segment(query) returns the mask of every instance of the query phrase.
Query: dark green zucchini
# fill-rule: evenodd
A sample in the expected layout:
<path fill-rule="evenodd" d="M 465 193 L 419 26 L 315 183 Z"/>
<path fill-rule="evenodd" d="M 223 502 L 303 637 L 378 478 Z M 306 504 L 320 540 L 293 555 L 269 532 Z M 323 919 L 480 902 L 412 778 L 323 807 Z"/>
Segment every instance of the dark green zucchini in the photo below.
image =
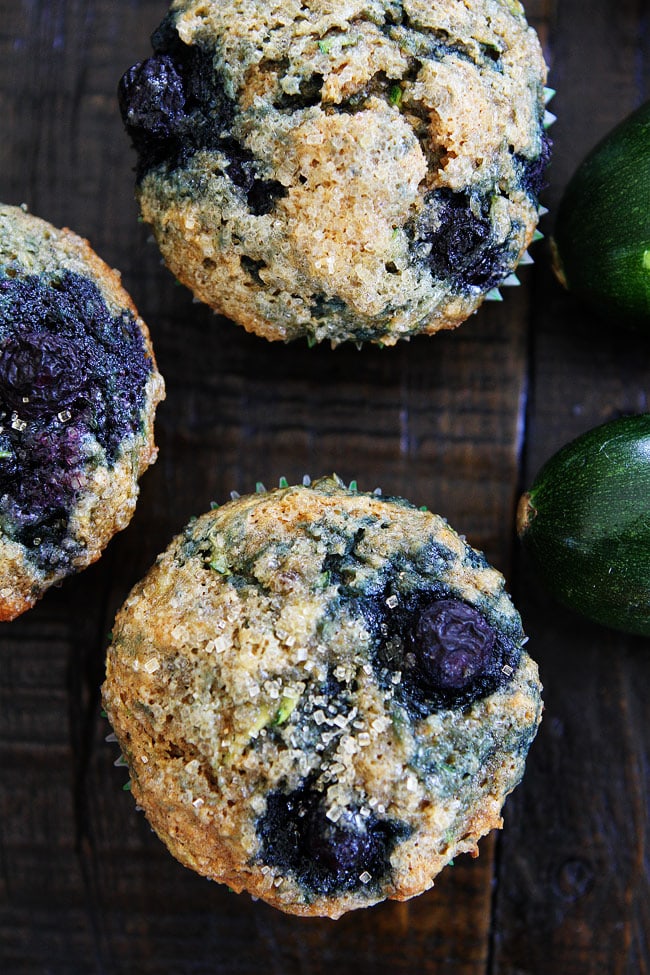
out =
<path fill-rule="evenodd" d="M 523 546 L 546 589 L 564 604 L 596 622 L 627 632 L 650 635 L 650 413 L 613 420 L 587 432 L 561 449 L 542 467 L 530 489 L 520 500 L 517 516 L 517 530 Z"/>
<path fill-rule="evenodd" d="M 613 321 L 650 331 L 650 100 L 613 130 L 581 163 L 569 183 L 560 202 L 552 241 L 555 271 L 569 291 L 585 301 L 603 316 L 614 317 Z"/>

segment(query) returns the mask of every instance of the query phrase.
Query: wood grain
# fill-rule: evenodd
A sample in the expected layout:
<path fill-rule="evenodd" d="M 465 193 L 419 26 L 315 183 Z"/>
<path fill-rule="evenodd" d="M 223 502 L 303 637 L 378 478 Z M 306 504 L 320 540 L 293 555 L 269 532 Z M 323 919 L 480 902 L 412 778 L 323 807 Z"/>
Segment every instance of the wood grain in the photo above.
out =
<path fill-rule="evenodd" d="M 114 90 L 123 70 L 148 52 L 148 37 L 168 8 L 161 0 L 0 0 L 0 197 L 83 234 L 122 277 L 150 328 L 168 392 L 157 426 L 160 460 L 143 478 L 140 504 L 130 527 L 113 541 L 101 561 L 48 596 L 25 617 L 0 627 L 0 971 L 5 975 L 172 975 L 190 973 L 301 975 L 393 973 L 400 975 L 635 975 L 650 970 L 647 846 L 649 666 L 648 644 L 592 627 L 553 605 L 530 578 L 515 543 L 512 516 L 518 493 L 544 459 L 570 437 L 618 412 L 646 410 L 650 372 L 647 342 L 596 322 L 567 299 L 551 276 L 546 245 L 536 245 L 535 262 L 502 304 L 485 307 L 459 330 L 388 350 L 269 345 L 195 304 L 165 270 L 133 203 L 133 157 L 119 119 Z M 483 840 L 480 859 L 459 858 L 428 894 L 406 904 L 387 904 L 331 922 L 288 917 L 198 877 L 175 863 L 135 809 L 99 706 L 104 654 L 114 614 L 130 588 L 188 519 L 236 490 L 332 472 L 438 510 L 505 573 L 521 607 L 546 687 L 546 717 L 523 783 L 508 801 L 504 834 Z M 531 0 L 527 10 L 544 43 L 558 95 L 555 155 L 545 201 L 552 214 L 569 174 L 592 142 L 649 93 L 647 12 L 642 1 Z"/>

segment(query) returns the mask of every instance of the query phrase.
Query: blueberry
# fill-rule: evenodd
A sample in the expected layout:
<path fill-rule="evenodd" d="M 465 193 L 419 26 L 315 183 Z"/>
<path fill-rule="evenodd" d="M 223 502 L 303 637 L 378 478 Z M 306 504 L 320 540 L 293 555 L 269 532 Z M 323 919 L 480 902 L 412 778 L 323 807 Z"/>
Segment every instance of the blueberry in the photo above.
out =
<path fill-rule="evenodd" d="M 226 94 L 220 78 L 215 71 L 212 55 L 199 47 L 183 44 L 172 23 L 168 17 L 152 38 L 155 53 L 149 58 L 136 64 L 126 71 L 118 85 L 118 101 L 124 124 L 138 154 L 138 179 L 151 168 L 163 162 L 173 168 L 180 165 L 195 152 L 201 149 L 225 148 L 223 133 L 228 127 L 234 112 L 234 103 Z"/>
<path fill-rule="evenodd" d="M 75 426 L 67 426 L 57 435 L 50 426 L 40 430 L 33 424 L 29 424 L 26 430 L 9 438 L 3 435 L 4 442 L 9 444 L 9 456 L 0 462 L 0 492 L 4 532 L 32 551 L 39 565 L 62 567 L 68 564 L 72 555 L 76 553 L 78 546 L 65 544 L 71 505 L 77 491 L 82 484 L 82 431 Z"/>
<path fill-rule="evenodd" d="M 329 895 L 370 886 L 375 888 L 390 872 L 390 854 L 398 839 L 405 837 L 409 831 L 405 824 L 390 820 L 378 820 L 374 814 L 362 816 L 358 809 L 345 809 L 335 823 L 327 815 L 326 797 L 309 783 L 290 793 L 274 792 L 268 796 L 266 812 L 257 823 L 257 831 L 262 847 L 261 858 L 264 862 L 296 877 L 297 881 L 311 894 Z"/>
<path fill-rule="evenodd" d="M 514 625 L 497 628 L 475 607 L 453 596 L 445 586 L 440 584 L 428 590 L 391 597 L 386 591 L 373 598 L 358 600 L 358 608 L 374 641 L 374 665 L 379 679 L 413 718 L 418 719 L 443 709 L 464 708 L 494 692 L 509 681 L 519 664 L 521 633 Z M 395 685 L 393 678 L 397 672 L 401 676 Z"/>
<path fill-rule="evenodd" d="M 419 223 L 414 244 L 417 253 L 422 253 L 434 277 L 440 279 L 448 279 L 458 291 L 477 290 L 486 291 L 500 283 L 507 274 L 514 257 L 511 244 L 494 242 L 487 201 L 478 199 L 473 201 L 466 193 L 455 193 L 445 188 L 431 192 L 426 198 L 424 214 Z"/>
<path fill-rule="evenodd" d="M 320 803 L 312 805 L 306 816 L 301 838 L 305 855 L 314 866 L 314 871 L 324 884 L 332 884 L 337 887 L 357 887 L 361 874 L 368 874 L 376 880 L 385 874 L 389 865 L 386 847 L 386 824 L 380 824 L 377 820 L 367 825 L 358 812 L 346 811 L 335 824 L 326 817 L 324 805 Z"/>
<path fill-rule="evenodd" d="M 309 309 L 311 316 L 319 320 L 326 320 L 339 315 L 347 310 L 347 305 L 345 301 L 337 296 L 329 296 L 321 292 L 312 295 Z"/>
<path fill-rule="evenodd" d="M 422 684 L 430 687 L 435 691 L 461 691 L 491 671 L 496 638 L 496 632 L 478 611 L 471 606 L 456 599 L 442 599 L 434 602 L 422 612 L 415 626 L 411 641 L 415 658 L 415 666 Z"/>
<path fill-rule="evenodd" d="M 24 416 L 31 416 L 59 411 L 73 402 L 87 382 L 87 376 L 84 346 L 55 333 L 31 328 L 11 336 L 0 351 L 0 401 Z"/>
<path fill-rule="evenodd" d="M 125 126 L 136 143 L 148 140 L 163 142 L 181 134 L 181 128 L 186 100 L 183 80 L 177 65 L 171 57 L 163 54 L 154 56 L 131 67 L 123 76 L 118 87 L 118 100 Z"/>
<path fill-rule="evenodd" d="M 127 70 L 118 85 L 118 102 L 125 127 L 138 154 L 138 178 L 142 177 L 148 170 L 164 161 L 173 168 L 200 149 L 220 148 L 222 141 L 222 134 L 232 118 L 233 107 L 214 71 L 211 57 L 199 49 L 183 45 L 180 41 L 172 47 L 173 53 L 157 53 Z"/>

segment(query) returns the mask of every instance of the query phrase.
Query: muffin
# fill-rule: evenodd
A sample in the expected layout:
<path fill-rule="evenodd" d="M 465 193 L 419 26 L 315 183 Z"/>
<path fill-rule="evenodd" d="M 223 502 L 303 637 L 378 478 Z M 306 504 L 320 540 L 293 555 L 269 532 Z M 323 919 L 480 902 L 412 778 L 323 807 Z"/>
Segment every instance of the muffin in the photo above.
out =
<path fill-rule="evenodd" d="M 50 586 L 95 561 L 114 534 L 129 523 L 138 497 L 138 478 L 157 456 L 152 432 L 155 408 L 164 395 L 164 383 L 156 368 L 148 330 L 121 284 L 119 274 L 99 259 L 87 242 L 66 229 L 60 230 L 20 208 L 0 204 L 0 620 L 10 620 L 34 605 Z"/>
<path fill-rule="evenodd" d="M 103 701 L 130 772 L 132 793 L 160 838 L 183 864 L 239 892 L 244 890 L 288 913 L 336 917 L 387 898 L 405 900 L 431 887 L 435 875 L 459 852 L 477 853 L 478 838 L 501 824 L 501 805 L 523 775 L 525 757 L 541 717 L 538 669 L 526 652 L 520 618 L 504 589 L 504 578 L 440 518 L 401 499 L 360 492 L 335 477 L 238 498 L 192 521 L 133 590 L 117 616 L 108 655 Z"/>
<path fill-rule="evenodd" d="M 137 198 L 169 268 L 203 303 L 267 339 L 394 344 L 398 339 L 459 325 L 513 272 L 532 239 L 539 215 L 538 197 L 550 148 L 543 124 L 546 70 L 538 39 L 517 0 L 349 0 L 175 0 L 166 18 L 152 36 L 153 56 L 133 66 L 120 81 L 119 98 L 123 119 L 137 153 Z"/>

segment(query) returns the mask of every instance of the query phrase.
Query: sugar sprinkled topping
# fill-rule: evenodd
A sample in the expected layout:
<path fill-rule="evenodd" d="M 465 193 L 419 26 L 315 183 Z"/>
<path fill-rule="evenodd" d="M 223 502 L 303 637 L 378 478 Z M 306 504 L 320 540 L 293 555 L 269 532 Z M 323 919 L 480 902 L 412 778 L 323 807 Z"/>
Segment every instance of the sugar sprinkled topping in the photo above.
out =
<path fill-rule="evenodd" d="M 344 811 L 342 807 L 334 803 L 326 812 L 326 818 L 332 822 L 336 824 L 341 817 Z"/>
<path fill-rule="evenodd" d="M 152 657 L 143 664 L 143 669 L 146 673 L 151 674 L 155 673 L 160 667 L 160 662 L 157 657 Z"/>
<path fill-rule="evenodd" d="M 356 742 L 354 738 L 349 735 L 345 735 L 341 740 L 341 750 L 349 755 L 354 754 L 358 750 Z"/>
<path fill-rule="evenodd" d="M 280 697 L 280 682 L 276 680 L 267 680 L 264 684 L 264 688 L 269 697 L 274 700 Z"/>
<path fill-rule="evenodd" d="M 387 716 L 383 715 L 372 720 L 371 725 L 374 731 L 381 733 L 387 729 L 391 724 L 391 720 Z"/>

